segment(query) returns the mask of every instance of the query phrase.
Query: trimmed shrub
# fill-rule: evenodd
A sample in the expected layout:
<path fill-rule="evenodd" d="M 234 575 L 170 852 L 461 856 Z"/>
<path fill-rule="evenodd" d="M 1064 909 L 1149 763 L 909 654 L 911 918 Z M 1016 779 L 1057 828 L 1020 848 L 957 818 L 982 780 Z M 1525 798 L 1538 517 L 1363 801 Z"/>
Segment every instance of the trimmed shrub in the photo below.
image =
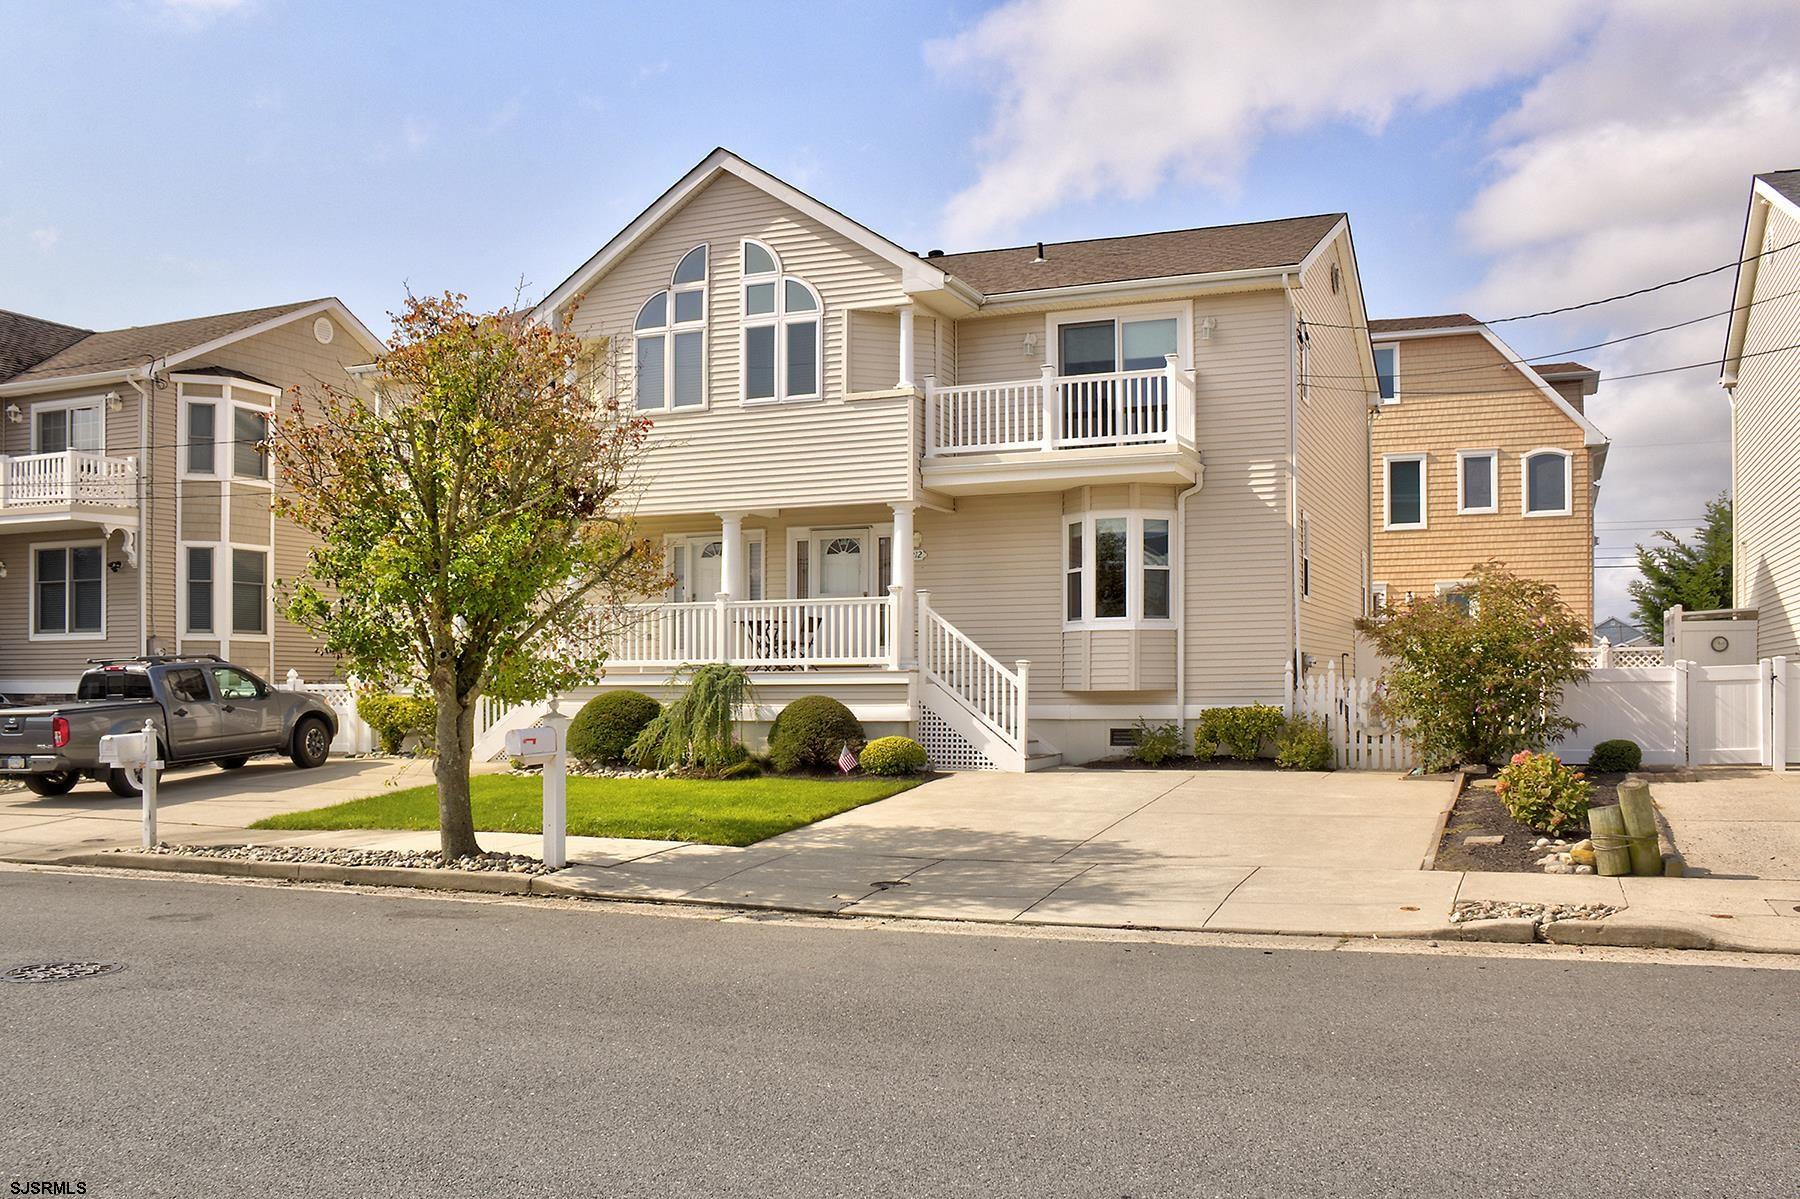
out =
<path fill-rule="evenodd" d="M 1583 774 L 1566 766 L 1554 755 L 1520 751 L 1497 775 L 1496 791 L 1502 803 L 1513 818 L 1540 832 L 1551 834 L 1585 823 L 1592 789 Z"/>
<path fill-rule="evenodd" d="M 770 756 L 777 770 L 784 774 L 805 768 L 835 767 L 839 755 L 846 743 L 854 754 L 863 747 L 866 738 L 862 725 L 842 702 L 828 696 L 810 695 L 793 700 L 782 709 L 770 730 Z"/>
<path fill-rule="evenodd" d="M 434 698 L 386 693 L 365 693 L 357 698 L 356 714 L 373 729 L 383 752 L 398 755 L 406 738 L 410 735 L 416 736 L 427 745 L 434 739 L 437 712 Z"/>
<path fill-rule="evenodd" d="M 866 745 L 859 758 L 859 766 L 866 774 L 893 776 L 916 774 L 925 769 L 927 762 L 926 752 L 918 742 L 903 736 L 889 736 L 876 739 Z"/>
<path fill-rule="evenodd" d="M 1195 754 L 1202 759 L 1211 759 L 1222 745 L 1230 757 L 1237 760 L 1252 760 L 1260 756 L 1262 745 L 1276 736 L 1281 731 L 1285 718 L 1281 708 L 1261 704 L 1245 706 L 1210 708 L 1203 711 L 1197 723 L 1195 735 Z"/>
<path fill-rule="evenodd" d="M 1174 723 L 1152 724 L 1140 719 L 1135 728 L 1136 740 L 1130 751 L 1131 759 L 1147 765 L 1158 765 L 1180 755 L 1184 747 L 1185 738 L 1180 726 Z"/>
<path fill-rule="evenodd" d="M 1324 722 L 1302 718 L 1290 718 L 1285 724 L 1277 740 L 1276 764 L 1282 768 L 1309 771 L 1330 771 L 1336 768 L 1335 748 Z"/>
<path fill-rule="evenodd" d="M 1628 739 L 1613 739 L 1597 743 L 1591 752 L 1588 767 L 1593 772 L 1627 772 L 1640 769 L 1642 761 L 1642 750 L 1636 743 Z"/>
<path fill-rule="evenodd" d="M 661 714 L 662 706 L 658 701 L 640 692 L 626 690 L 601 694 L 585 703 L 570 725 L 567 734 L 569 755 L 578 761 L 591 765 L 608 765 L 623 761 L 626 752 L 647 725 Z"/>

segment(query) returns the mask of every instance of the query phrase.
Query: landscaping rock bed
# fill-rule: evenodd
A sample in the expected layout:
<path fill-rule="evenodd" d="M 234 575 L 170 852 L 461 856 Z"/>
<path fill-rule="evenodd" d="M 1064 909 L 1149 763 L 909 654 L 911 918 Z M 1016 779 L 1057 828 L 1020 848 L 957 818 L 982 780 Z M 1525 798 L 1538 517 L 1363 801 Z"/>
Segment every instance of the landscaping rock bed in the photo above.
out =
<path fill-rule="evenodd" d="M 477 857 L 461 857 L 446 863 L 439 851 L 419 851 L 291 846 L 236 845 L 212 846 L 174 845 L 160 842 L 152 851 L 134 849 L 113 851 L 134 853 L 147 852 L 165 856 L 184 856 L 248 861 L 421 869 L 446 869 L 535 875 L 553 873 L 541 860 L 521 855 L 501 853 L 486 853 Z"/>
<path fill-rule="evenodd" d="M 1478 920 L 1501 919 L 1530 919 L 1541 925 L 1563 920 L 1597 920 L 1616 914 L 1621 908 L 1600 904 L 1552 904 L 1490 900 L 1457 902 L 1451 916 L 1451 923 L 1465 923 Z"/>
<path fill-rule="evenodd" d="M 1566 852 L 1589 835 L 1584 825 L 1566 828 L 1540 845 L 1544 835 L 1514 819 L 1501 802 L 1491 777 L 1470 780 L 1447 819 L 1433 864 L 1435 869 L 1541 873 L 1546 872 L 1545 857 Z M 1593 787 L 1590 808 L 1617 803 L 1617 785 L 1628 776 L 1622 773 L 1588 775 Z M 1569 866 L 1567 873 L 1577 873 L 1576 863 L 1558 863 Z M 1472 837 L 1478 839 L 1472 844 L 1465 840 Z"/>

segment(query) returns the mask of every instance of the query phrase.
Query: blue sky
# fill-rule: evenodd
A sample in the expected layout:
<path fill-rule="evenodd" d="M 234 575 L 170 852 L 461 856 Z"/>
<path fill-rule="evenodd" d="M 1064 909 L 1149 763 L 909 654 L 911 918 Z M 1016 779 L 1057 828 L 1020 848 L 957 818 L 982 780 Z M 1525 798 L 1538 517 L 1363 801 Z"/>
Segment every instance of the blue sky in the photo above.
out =
<path fill-rule="evenodd" d="M 1697 11 L 1672 4 L 1539 3 L 1495 22 L 1484 4 L 1315 6 L 1025 0 L 1012 4 L 303 4 L 296 0 L 102 0 L 92 3 L 11 3 L 0 14 L 0 41 L 32 47 L 0 76 L 0 156 L 11 184 L 0 197 L 0 307 L 103 328 L 335 293 L 379 331 L 404 290 L 459 289 L 489 307 L 548 290 L 712 147 L 721 143 L 911 248 L 961 249 L 1342 210 L 1351 214 L 1367 294 L 1376 315 L 1468 309 L 1489 316 L 1607 294 L 1732 259 L 1751 171 L 1800 165 L 1800 131 L 1790 117 L 1800 81 L 1780 52 L 1800 39 L 1791 6 L 1752 0 Z M 1727 479 L 1725 403 L 1706 372 L 1603 389 L 1591 412 L 1616 442 L 1599 513 L 1602 552 L 1646 537 L 1655 523 L 1684 524 Z M 1729 305 L 1729 281 L 1717 280 L 1567 321 L 1507 325 L 1501 332 L 1525 354 L 1546 354 Z M 1716 355 L 1722 333 L 1710 326 L 1584 357 L 1614 374 Z M 1601 615 L 1623 610 L 1623 571 L 1601 571 Z"/>

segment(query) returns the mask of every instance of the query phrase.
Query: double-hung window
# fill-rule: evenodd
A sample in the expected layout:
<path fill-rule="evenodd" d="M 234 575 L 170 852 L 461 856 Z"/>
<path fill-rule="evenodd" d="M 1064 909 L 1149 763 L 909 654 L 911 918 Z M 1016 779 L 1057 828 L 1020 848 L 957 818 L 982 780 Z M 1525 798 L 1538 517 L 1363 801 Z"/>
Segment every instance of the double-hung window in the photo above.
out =
<path fill-rule="evenodd" d="M 1458 452 L 1458 514 L 1491 514 L 1498 512 L 1497 495 L 1497 452 L 1492 450 L 1463 450 Z"/>
<path fill-rule="evenodd" d="M 1424 529 L 1427 523 L 1426 494 L 1427 460 L 1424 454 L 1388 455 L 1384 458 L 1384 528 L 1388 530 Z"/>
<path fill-rule="evenodd" d="M 105 635 L 105 570 L 103 547 L 99 544 L 33 547 L 33 592 L 32 637 L 100 638 Z"/>
<path fill-rule="evenodd" d="M 178 378 L 180 409 L 180 471 L 184 477 L 213 479 L 226 478 L 259 483 L 268 482 L 272 476 L 270 449 L 272 409 L 276 393 L 273 389 L 235 381 L 227 383 Z"/>
<path fill-rule="evenodd" d="M 705 333 L 707 309 L 708 246 L 703 244 L 688 251 L 673 270 L 669 289 L 655 293 L 642 305 L 634 321 L 635 405 L 640 410 L 696 409 L 705 405 Z"/>
<path fill-rule="evenodd" d="M 1525 454 L 1522 458 L 1523 490 L 1523 511 L 1525 516 L 1546 516 L 1567 515 L 1572 511 L 1570 455 L 1566 450 L 1542 449 Z"/>
<path fill-rule="evenodd" d="M 35 453 L 61 453 L 68 450 L 99 452 L 104 451 L 104 401 L 95 400 L 90 402 L 58 403 L 36 406 L 33 411 L 33 444 Z"/>
<path fill-rule="evenodd" d="M 1089 627 L 1172 620 L 1175 565 L 1169 516 L 1129 512 L 1090 514 L 1065 518 L 1063 529 L 1064 619 L 1066 625 Z"/>
<path fill-rule="evenodd" d="M 741 320 L 743 397 L 748 401 L 811 399 L 821 395 L 821 331 L 822 303 L 817 292 L 804 280 L 782 273 L 780 260 L 774 250 L 761 242 L 746 239 L 742 244 Z"/>
<path fill-rule="evenodd" d="M 234 405 L 232 412 L 233 427 L 232 474 L 237 479 L 267 480 L 269 476 L 268 444 L 270 417 L 266 410 Z"/>
<path fill-rule="evenodd" d="M 1394 345 L 1377 345 L 1373 349 L 1377 380 L 1379 399 L 1384 403 L 1396 402 L 1398 398 L 1398 347 Z"/>
<path fill-rule="evenodd" d="M 232 573 L 231 588 L 231 626 L 233 634 L 260 635 L 266 633 L 267 569 L 268 553 L 260 550 L 232 549 L 231 554 Z"/>
<path fill-rule="evenodd" d="M 185 550 L 185 632 L 192 634 L 211 634 L 215 632 L 214 613 L 214 571 L 215 551 L 212 546 L 188 546 Z"/>

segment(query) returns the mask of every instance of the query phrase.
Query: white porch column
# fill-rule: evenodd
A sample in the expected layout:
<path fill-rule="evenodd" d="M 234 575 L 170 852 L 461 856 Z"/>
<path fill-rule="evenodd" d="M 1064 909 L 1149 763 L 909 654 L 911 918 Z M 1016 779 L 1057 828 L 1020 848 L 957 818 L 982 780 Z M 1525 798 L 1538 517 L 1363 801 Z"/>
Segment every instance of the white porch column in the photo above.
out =
<path fill-rule="evenodd" d="M 911 630 L 914 583 L 913 539 L 914 535 L 914 505 L 910 503 L 896 503 L 892 506 L 893 520 L 891 572 L 892 594 L 895 598 L 893 635 L 899 664 L 912 663 L 915 647 Z"/>
<path fill-rule="evenodd" d="M 746 598 L 748 590 L 746 556 L 744 546 L 742 513 L 725 513 L 721 515 L 722 533 L 721 585 L 725 594 L 734 600 Z"/>
<path fill-rule="evenodd" d="M 909 304 L 901 307 L 899 311 L 899 366 L 897 388 L 910 388 L 914 386 L 914 307 Z"/>

